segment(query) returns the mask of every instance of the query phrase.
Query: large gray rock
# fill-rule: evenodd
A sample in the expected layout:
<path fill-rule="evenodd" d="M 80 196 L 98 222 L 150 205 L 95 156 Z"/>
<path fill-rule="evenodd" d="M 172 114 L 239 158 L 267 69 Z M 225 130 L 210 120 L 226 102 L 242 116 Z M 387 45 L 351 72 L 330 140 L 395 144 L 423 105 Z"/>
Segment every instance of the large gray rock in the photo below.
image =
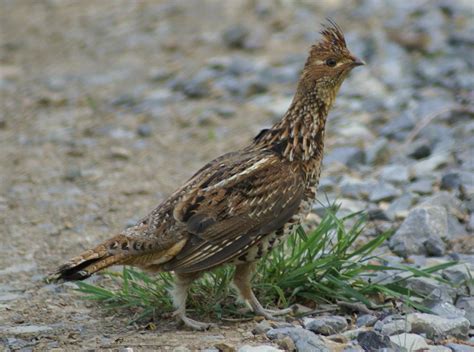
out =
<path fill-rule="evenodd" d="M 298 352 L 328 352 L 330 351 L 322 339 L 322 338 L 310 331 L 302 328 L 296 327 L 287 327 L 283 328 L 270 329 L 267 333 L 267 337 L 273 340 L 276 339 L 280 339 L 288 335 L 293 341 L 295 345 Z"/>
<path fill-rule="evenodd" d="M 447 237 L 448 231 L 448 222 L 446 210 L 442 207 L 438 206 L 425 206 L 419 207 L 412 210 L 391 239 L 389 245 L 394 252 L 401 256 L 406 257 L 412 254 L 428 254 L 426 243 L 430 241 L 438 241 Z"/>
<path fill-rule="evenodd" d="M 460 219 L 464 218 L 466 210 L 465 207 L 461 201 L 449 193 L 447 192 L 440 192 L 435 195 L 426 199 L 422 204 L 422 206 L 440 206 L 446 209 L 448 213 Z"/>
<path fill-rule="evenodd" d="M 465 314 L 465 318 L 467 318 L 470 322 L 471 327 L 474 328 L 474 296 L 467 296 L 465 297 L 461 297 L 457 299 L 456 306 L 458 308 L 464 310 Z"/>
<path fill-rule="evenodd" d="M 465 221 L 467 212 L 464 204 L 458 199 L 449 193 L 447 192 L 440 192 L 428 198 L 420 205 L 421 207 L 428 206 L 438 206 L 442 207 L 446 210 L 447 214 L 448 230 L 447 237 L 451 239 L 456 237 L 465 235 L 466 233 L 465 227 L 459 221 Z"/>
<path fill-rule="evenodd" d="M 456 296 L 456 290 L 452 287 L 446 285 L 436 280 L 431 278 L 419 277 L 414 277 L 406 280 L 405 287 L 418 294 L 432 300 L 437 301 L 442 301 L 446 302 L 453 303 L 454 299 Z"/>
<path fill-rule="evenodd" d="M 418 333 L 424 333 L 430 339 L 440 339 L 449 337 L 466 338 L 468 334 L 470 324 L 468 320 L 463 317 L 452 319 L 443 318 L 435 315 L 423 313 L 412 313 L 407 315 L 407 319 L 411 324 L 412 328 L 411 332 Z"/>
<path fill-rule="evenodd" d="M 442 273 L 443 278 L 451 282 L 452 284 L 457 285 L 465 283 L 469 286 L 471 278 L 474 278 L 474 265 L 467 263 L 461 263 L 448 268 L 444 269 Z M 471 282 L 470 286 L 474 286 Z"/>
<path fill-rule="evenodd" d="M 344 317 L 336 316 L 325 316 L 327 317 L 309 318 L 304 319 L 304 326 L 305 328 L 314 332 L 318 334 L 327 335 L 333 335 L 345 330 L 348 326 L 346 319 Z"/>
<path fill-rule="evenodd" d="M 465 316 L 465 311 L 456 307 L 452 304 L 446 301 L 442 300 L 435 300 L 437 301 L 425 302 L 424 305 L 429 308 L 431 312 L 441 317 L 450 319 L 457 318 Z"/>

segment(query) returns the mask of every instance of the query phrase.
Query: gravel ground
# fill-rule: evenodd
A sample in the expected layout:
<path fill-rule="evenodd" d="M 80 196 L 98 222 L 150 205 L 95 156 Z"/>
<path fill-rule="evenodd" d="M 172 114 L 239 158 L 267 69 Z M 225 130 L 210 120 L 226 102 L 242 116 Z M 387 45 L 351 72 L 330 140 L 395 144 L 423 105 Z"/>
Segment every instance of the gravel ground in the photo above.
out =
<path fill-rule="evenodd" d="M 205 349 L 216 352 L 220 342 L 248 352 L 251 346 L 265 345 L 302 351 L 333 350 L 357 351 L 415 346 L 433 351 L 471 351 L 473 347 L 474 308 L 473 285 L 455 286 L 474 273 L 474 105 L 474 10 L 471 1 L 436 1 L 384 2 L 375 0 L 311 2 L 255 1 L 5 1 L 0 1 L 0 219 L 3 241 L 0 250 L 0 340 L 6 350 L 77 350 L 86 349 L 134 351 L 181 351 Z M 264 325 L 259 335 L 251 332 L 257 323 L 225 324 L 209 332 L 178 331 L 173 321 L 164 319 L 155 330 L 127 325 L 127 317 L 110 315 L 79 298 L 70 285 L 44 285 L 41 279 L 61 262 L 138 220 L 208 160 L 245 143 L 260 130 L 282 116 L 287 108 L 308 49 L 325 17 L 333 17 L 345 31 L 350 49 L 369 63 L 353 73 L 344 85 L 329 121 L 325 162 L 320 189 L 321 200 L 337 198 L 342 204 L 341 213 L 367 210 L 372 220 L 365 236 L 369 238 L 390 227 L 397 232 L 382 250 L 389 260 L 421 266 L 459 259 L 461 264 L 442 273 L 450 286 L 419 278 L 409 283 L 411 289 L 430 296 L 434 313 L 361 317 L 343 325 L 337 316 L 303 322 L 303 328 Z M 341 333 L 345 339 L 323 337 Z M 322 209 L 315 205 L 315 215 Z"/>

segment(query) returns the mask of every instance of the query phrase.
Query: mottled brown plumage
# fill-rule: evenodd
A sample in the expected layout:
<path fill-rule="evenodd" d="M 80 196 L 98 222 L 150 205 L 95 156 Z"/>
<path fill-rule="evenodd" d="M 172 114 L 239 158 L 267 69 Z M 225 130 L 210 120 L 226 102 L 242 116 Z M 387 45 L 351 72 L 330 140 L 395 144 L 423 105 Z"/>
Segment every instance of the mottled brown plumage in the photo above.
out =
<path fill-rule="evenodd" d="M 106 267 L 116 264 L 134 265 L 149 271 L 174 271 L 177 276 L 173 293 L 177 316 L 188 326 L 198 329 L 205 329 L 209 325 L 186 318 L 185 305 L 188 287 L 201 273 L 226 263 L 236 264 L 236 272 L 234 281 L 243 298 L 255 312 L 271 319 L 271 313 L 263 308 L 253 294 L 249 283 L 255 261 L 284 239 L 308 212 L 315 197 L 323 153 L 326 118 L 341 84 L 351 69 L 363 63 L 351 54 L 347 48 L 342 31 L 331 21 L 323 30 L 321 41 L 312 47 L 301 76 L 294 99 L 284 117 L 270 129 L 264 130 L 247 146 L 237 151 L 226 154 L 210 162 L 201 169 L 186 183 L 137 224 L 98 246 L 81 254 L 59 268 L 54 278 L 65 280 L 81 280 Z"/>

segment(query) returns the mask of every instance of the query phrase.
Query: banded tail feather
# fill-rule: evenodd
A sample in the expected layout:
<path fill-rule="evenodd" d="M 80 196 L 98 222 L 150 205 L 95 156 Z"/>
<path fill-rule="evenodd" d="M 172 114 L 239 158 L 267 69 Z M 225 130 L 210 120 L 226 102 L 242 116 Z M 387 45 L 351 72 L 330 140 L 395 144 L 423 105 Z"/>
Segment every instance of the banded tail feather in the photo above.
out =
<path fill-rule="evenodd" d="M 129 253 L 128 248 L 130 248 L 129 243 L 129 239 L 123 235 L 118 235 L 106 241 L 93 248 L 88 250 L 73 258 L 68 262 L 60 266 L 57 271 L 49 276 L 48 281 L 74 281 L 83 280 L 89 277 L 93 274 L 112 265 L 119 264 L 127 260 L 133 253 Z"/>

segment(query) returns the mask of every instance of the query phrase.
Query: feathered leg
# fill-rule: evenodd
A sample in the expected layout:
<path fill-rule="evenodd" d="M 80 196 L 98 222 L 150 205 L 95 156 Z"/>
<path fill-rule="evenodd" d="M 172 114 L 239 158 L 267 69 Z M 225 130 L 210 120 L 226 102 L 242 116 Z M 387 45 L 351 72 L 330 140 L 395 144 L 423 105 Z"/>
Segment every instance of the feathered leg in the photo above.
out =
<path fill-rule="evenodd" d="M 176 273 L 174 286 L 171 292 L 175 309 L 176 309 L 173 314 L 187 326 L 195 330 L 206 330 L 213 326 L 213 324 L 201 322 L 191 319 L 186 316 L 186 300 L 188 295 L 188 291 L 193 281 L 194 281 L 202 275 L 202 272 L 198 272 L 194 273 Z"/>
<path fill-rule="evenodd" d="M 274 316 L 289 314 L 294 310 L 290 308 L 279 310 L 271 310 L 263 308 L 262 306 L 254 294 L 251 287 L 251 281 L 252 275 L 255 270 L 256 264 L 255 262 L 250 262 L 236 265 L 236 268 L 233 281 L 241 296 L 245 303 L 249 305 L 250 307 L 256 314 L 261 315 L 270 320 L 276 320 Z"/>

